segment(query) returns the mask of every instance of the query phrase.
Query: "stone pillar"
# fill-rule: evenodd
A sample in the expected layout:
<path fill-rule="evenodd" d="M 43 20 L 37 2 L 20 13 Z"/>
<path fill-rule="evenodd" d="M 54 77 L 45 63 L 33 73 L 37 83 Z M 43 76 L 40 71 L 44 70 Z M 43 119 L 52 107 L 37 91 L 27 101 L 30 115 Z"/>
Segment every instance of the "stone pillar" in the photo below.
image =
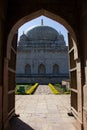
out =
<path fill-rule="evenodd" d="M 3 51 L 4 43 L 4 23 L 5 19 L 3 11 L 3 7 L 2 9 L 1 6 L 0 7 L 1 11 L 0 9 L 0 130 L 2 130 L 3 124 L 3 120 L 2 122 L 3 116 L 3 106 L 2 108 L 3 104 L 3 96 L 2 98 L 3 94 L 3 70 L 4 66 L 2 65 L 4 65 L 3 61 L 4 61 Z M 3 3 L 4 2 L 0 1 L 0 6 L 1 5 L 3 5 Z M 5 48 L 4 47 L 4 49 L 5 49 Z"/>
<path fill-rule="evenodd" d="M 6 56 L 4 59 L 4 64 L 3 79 L 3 113 L 2 111 L 3 115 L 3 130 L 8 130 L 10 129 L 9 126 L 10 128 L 9 124 L 9 120 L 15 113 L 15 93 L 14 95 L 15 91 L 15 77 L 16 61 L 16 55 L 17 39 L 17 34 L 15 34 L 13 38 L 12 44 L 10 48 L 11 48 L 11 51 L 10 58 L 9 60 Z M 9 50 L 8 48 L 7 50 Z"/>
<path fill-rule="evenodd" d="M 0 18 L 0 130 L 2 129 L 2 69 L 3 71 L 2 66 L 2 22 Z"/>
<path fill-rule="evenodd" d="M 8 130 L 9 128 L 8 114 L 8 59 L 5 58 L 4 61 L 4 70 L 3 74 L 4 72 L 3 76 L 4 82 L 3 87 L 4 85 L 3 96 L 3 130 Z"/>
<path fill-rule="evenodd" d="M 87 65 L 85 68 L 85 85 L 83 87 L 83 119 L 84 127 L 83 125 L 84 129 L 85 130 L 87 130 Z"/>
<path fill-rule="evenodd" d="M 81 76 L 81 62 L 78 58 L 76 65 L 77 63 L 77 87 L 78 95 L 77 96 L 78 104 L 77 108 L 78 106 L 78 123 L 77 121 L 78 125 L 78 130 L 82 130 L 83 121 L 82 120 L 82 113 L 83 115 L 82 111 L 83 113 L 82 108 L 82 89 Z"/>
<path fill-rule="evenodd" d="M 3 82 L 4 72 L 4 54 L 6 53 L 2 52 L 6 50 L 6 46 L 5 39 L 6 41 L 5 32 L 5 21 L 6 17 L 5 19 L 6 9 L 6 5 L 7 7 L 6 1 L 1 0 L 0 3 L 0 130 L 4 130 L 4 122 L 5 124 L 4 118 L 5 118 L 3 114 L 6 114 L 3 107 L 4 102 L 3 102 L 5 95 L 4 90 L 5 90 Z M 5 129 L 7 130 L 7 128 Z"/>
<path fill-rule="evenodd" d="M 82 46 L 81 50 L 82 48 L 82 52 L 79 53 L 83 53 L 81 55 L 83 59 L 82 58 L 83 63 L 82 61 L 83 69 L 83 71 L 82 69 L 83 73 L 82 78 L 85 78 L 81 80 L 83 80 L 84 85 L 83 86 L 83 98 L 82 96 L 83 102 L 83 129 L 86 130 L 87 130 L 87 1 L 85 0 L 83 0 L 81 4 L 82 9 L 80 15 L 80 32 L 79 30 L 80 36 L 80 41 Z"/>
<path fill-rule="evenodd" d="M 14 116 L 15 112 L 15 92 L 16 78 L 15 80 L 16 74 L 16 62 L 17 48 L 17 40 L 18 34 L 16 31 L 15 33 L 12 40 L 11 47 L 11 51 L 9 52 L 11 52 L 9 61 L 8 62 L 8 117 L 9 119 L 13 117 L 11 116 Z"/>

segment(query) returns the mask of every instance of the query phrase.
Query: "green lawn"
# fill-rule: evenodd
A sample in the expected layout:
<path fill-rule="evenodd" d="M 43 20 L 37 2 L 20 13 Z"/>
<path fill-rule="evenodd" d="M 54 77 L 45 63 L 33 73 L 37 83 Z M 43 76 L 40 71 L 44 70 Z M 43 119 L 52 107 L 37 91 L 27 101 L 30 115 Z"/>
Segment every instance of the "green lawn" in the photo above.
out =
<path fill-rule="evenodd" d="M 70 94 L 70 89 L 66 88 L 64 88 L 59 84 L 54 84 L 55 89 L 57 89 L 60 93 L 61 94 Z"/>
<path fill-rule="evenodd" d="M 27 90 L 29 90 L 31 88 L 32 84 L 18 84 L 17 86 L 16 84 L 15 93 L 16 94 L 25 94 Z"/>

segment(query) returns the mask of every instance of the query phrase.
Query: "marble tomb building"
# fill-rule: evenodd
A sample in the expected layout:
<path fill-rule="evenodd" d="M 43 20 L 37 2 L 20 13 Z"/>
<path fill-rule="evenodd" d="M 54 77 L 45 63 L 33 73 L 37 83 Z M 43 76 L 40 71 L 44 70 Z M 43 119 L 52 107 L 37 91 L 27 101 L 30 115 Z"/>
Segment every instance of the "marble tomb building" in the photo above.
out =
<path fill-rule="evenodd" d="M 21 36 L 18 43 L 17 49 L 17 53 L 16 72 L 16 82 L 19 83 L 33 83 L 37 82 L 41 84 L 55 83 L 59 83 L 64 79 L 68 79 L 69 77 L 69 72 L 68 53 L 68 46 L 66 46 L 66 44 L 64 40 L 64 36 L 53 28 L 48 26 L 43 25 L 43 23 L 39 26 L 37 26 L 33 27 L 21 35 Z"/>

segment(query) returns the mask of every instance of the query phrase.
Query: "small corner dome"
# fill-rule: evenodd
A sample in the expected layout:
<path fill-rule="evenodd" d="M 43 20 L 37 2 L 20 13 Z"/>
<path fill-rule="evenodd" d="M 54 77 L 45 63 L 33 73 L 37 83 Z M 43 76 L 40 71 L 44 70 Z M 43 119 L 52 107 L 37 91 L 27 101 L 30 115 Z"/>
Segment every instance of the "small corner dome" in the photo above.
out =
<path fill-rule="evenodd" d="M 20 41 L 27 41 L 28 39 L 28 37 L 23 33 L 20 37 Z"/>
<path fill-rule="evenodd" d="M 32 41 L 35 40 L 53 40 L 57 39 L 57 38 L 59 34 L 56 30 L 51 27 L 47 26 L 46 26 L 42 25 L 44 26 L 39 26 L 33 27 L 33 28 L 28 30 L 25 34 L 28 38 L 28 39 Z"/>

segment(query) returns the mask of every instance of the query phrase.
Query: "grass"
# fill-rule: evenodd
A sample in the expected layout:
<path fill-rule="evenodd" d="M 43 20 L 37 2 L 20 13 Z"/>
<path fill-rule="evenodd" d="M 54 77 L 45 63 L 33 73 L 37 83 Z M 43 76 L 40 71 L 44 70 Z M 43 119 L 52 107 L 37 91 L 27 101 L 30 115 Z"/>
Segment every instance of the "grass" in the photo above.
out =
<path fill-rule="evenodd" d="M 34 93 L 34 91 L 35 91 L 39 84 L 37 83 L 36 82 L 33 86 L 32 85 L 30 89 L 26 91 L 26 94 L 30 94 L 29 95 Z"/>
<path fill-rule="evenodd" d="M 15 93 L 16 94 L 26 94 L 26 91 L 30 89 L 32 85 L 30 84 L 25 84 L 27 85 L 23 84 L 18 84 L 17 86 L 16 84 Z"/>
<path fill-rule="evenodd" d="M 70 94 L 70 89 L 66 87 L 66 88 L 61 86 L 60 84 L 54 84 L 55 89 L 57 89 L 60 93 L 61 94 Z"/>
<path fill-rule="evenodd" d="M 27 85 L 23 84 L 17 84 L 15 90 L 15 94 L 20 94 L 24 95 L 25 93 L 25 95 L 32 94 L 33 94 L 33 93 L 36 89 L 38 87 L 38 83 L 36 83 L 32 85 L 30 84 L 25 84 Z"/>
<path fill-rule="evenodd" d="M 15 93 L 16 94 L 26 94 L 24 95 L 29 94 L 33 94 L 37 87 L 38 87 L 38 83 L 32 84 L 28 84 L 30 83 L 26 84 L 28 83 L 22 84 L 21 82 L 20 84 L 16 84 Z M 67 88 L 61 86 L 61 84 L 53 84 L 49 83 L 49 86 L 51 90 L 54 94 L 70 94 L 70 90 Z"/>
<path fill-rule="evenodd" d="M 53 94 L 60 94 L 60 92 L 59 91 L 55 89 L 54 84 L 53 86 L 50 82 L 48 85 L 50 88 Z"/>

